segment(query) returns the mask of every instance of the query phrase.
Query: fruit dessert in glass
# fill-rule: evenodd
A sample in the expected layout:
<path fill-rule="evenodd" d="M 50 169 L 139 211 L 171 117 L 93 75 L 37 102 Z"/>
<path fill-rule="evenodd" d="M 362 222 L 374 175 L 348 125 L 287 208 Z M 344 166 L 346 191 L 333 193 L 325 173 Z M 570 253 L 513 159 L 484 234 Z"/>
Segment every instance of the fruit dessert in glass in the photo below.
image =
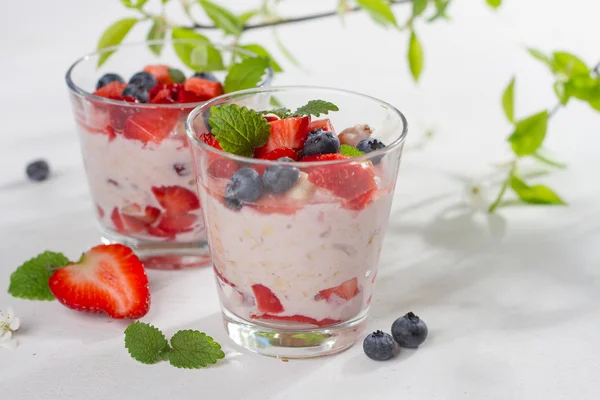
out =
<path fill-rule="evenodd" d="M 205 230 L 191 166 L 191 158 L 184 126 L 186 117 L 193 108 L 223 93 L 225 88 L 243 87 L 247 82 L 236 81 L 235 76 L 225 78 L 228 69 L 243 68 L 250 62 L 254 68 L 264 66 L 255 76 L 260 77 L 259 86 L 269 86 L 272 75 L 271 69 L 263 59 L 242 49 L 183 40 L 173 40 L 118 46 L 87 55 L 73 64 L 66 76 L 78 131 L 90 190 L 105 243 L 121 243 L 133 248 L 147 267 L 170 269 L 210 264 Z M 199 47 L 209 46 L 210 63 L 194 64 L 193 52 Z M 151 52 L 148 45 L 163 48 L 160 57 Z M 233 60 L 232 66 L 225 66 L 222 60 Z"/>
<path fill-rule="evenodd" d="M 335 353 L 352 345 L 363 327 L 372 297 L 377 267 L 388 219 L 407 126 L 404 116 L 391 105 L 368 96 L 336 89 L 301 87 L 283 87 L 245 90 L 220 97 L 196 109 L 189 115 L 186 125 L 192 148 L 193 161 L 226 328 L 230 337 L 238 344 L 261 354 L 295 358 L 312 357 Z M 275 97 L 283 108 L 267 110 L 264 97 Z"/>

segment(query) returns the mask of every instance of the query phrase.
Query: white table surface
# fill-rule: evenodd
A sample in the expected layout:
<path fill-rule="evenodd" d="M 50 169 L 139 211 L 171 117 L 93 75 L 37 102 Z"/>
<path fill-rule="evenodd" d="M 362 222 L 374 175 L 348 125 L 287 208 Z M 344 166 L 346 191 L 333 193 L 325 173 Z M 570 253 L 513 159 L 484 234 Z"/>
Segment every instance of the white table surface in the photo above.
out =
<path fill-rule="evenodd" d="M 427 58 L 422 82 L 417 86 L 410 81 L 404 59 L 407 36 L 377 28 L 362 14 L 349 15 L 345 31 L 336 19 L 285 27 L 279 33 L 311 74 L 306 74 L 278 57 L 289 72 L 277 78 L 277 83 L 337 86 L 362 91 L 394 103 L 407 114 L 411 126 L 367 329 L 388 329 L 395 318 L 412 309 L 429 323 L 430 337 L 418 351 L 405 351 L 393 361 L 378 363 L 365 358 L 360 345 L 334 357 L 285 363 L 246 352 L 233 344 L 222 329 L 214 281 L 210 269 L 170 272 L 149 271 L 152 289 L 152 308 L 144 320 L 153 323 L 170 335 L 182 327 L 206 331 L 222 344 L 227 358 L 214 367 L 201 370 L 178 370 L 165 363 L 148 367 L 131 360 L 123 346 L 124 322 L 72 312 L 55 302 L 31 302 L 12 298 L 2 289 L 0 305 L 12 305 L 22 322 L 17 350 L 0 349 L 0 398 L 5 399 L 122 399 L 141 398 L 272 399 L 596 399 L 600 397 L 600 219 L 598 171 L 600 167 L 600 117 L 583 105 L 571 104 L 551 121 L 547 146 L 569 164 L 569 169 L 543 179 L 562 194 L 571 206 L 564 208 L 506 208 L 491 219 L 459 209 L 465 178 L 484 175 L 492 171 L 490 164 L 509 157 L 505 139 L 510 129 L 502 114 L 498 98 L 513 72 L 518 74 L 516 110 L 519 117 L 554 104 L 549 73 L 524 52 L 525 44 L 545 50 L 564 49 L 574 51 L 591 64 L 600 57 L 597 19 L 600 3 L 592 1 L 509 1 L 495 14 L 480 0 L 454 1 L 452 22 L 419 27 Z M 2 127 L 0 190 L 0 288 L 7 288 L 10 273 L 23 261 L 46 249 L 62 251 L 72 258 L 99 242 L 63 76 L 71 60 L 95 47 L 97 36 L 109 22 L 125 14 L 117 1 L 35 1 L 5 3 L 0 28 L 0 111 Z M 47 158 L 55 172 L 51 180 L 38 185 L 24 179 L 25 164 L 37 156 Z M 283 2 L 284 8 L 298 14 L 332 6 L 332 1 Z M 276 49 L 269 30 L 250 32 L 249 37 Z M 435 137 L 422 149 L 417 148 L 426 129 L 435 129 Z M 241 1 L 228 0 L 242 10 Z"/>

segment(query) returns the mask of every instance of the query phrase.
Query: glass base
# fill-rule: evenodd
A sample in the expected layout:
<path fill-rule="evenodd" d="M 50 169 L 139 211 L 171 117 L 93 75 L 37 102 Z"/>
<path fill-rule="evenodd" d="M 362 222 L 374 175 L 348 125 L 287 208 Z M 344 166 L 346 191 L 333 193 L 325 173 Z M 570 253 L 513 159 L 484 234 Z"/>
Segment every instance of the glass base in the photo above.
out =
<path fill-rule="evenodd" d="M 303 328 L 287 327 L 263 325 L 259 325 L 249 322 L 238 317 L 227 310 L 223 309 L 224 324 L 229 336 L 235 343 L 248 350 L 262 355 L 279 358 L 294 359 L 313 358 L 335 354 L 350 348 L 356 341 L 365 327 L 368 312 L 368 308 L 353 319 L 342 323 L 325 327 Z"/>

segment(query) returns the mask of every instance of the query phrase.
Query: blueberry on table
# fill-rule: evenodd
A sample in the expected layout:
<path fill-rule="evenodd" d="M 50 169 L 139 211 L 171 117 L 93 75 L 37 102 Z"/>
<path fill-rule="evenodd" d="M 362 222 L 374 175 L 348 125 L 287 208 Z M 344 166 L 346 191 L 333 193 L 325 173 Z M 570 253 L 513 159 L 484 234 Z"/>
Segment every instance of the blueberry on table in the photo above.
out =
<path fill-rule="evenodd" d="M 396 320 L 392 325 L 391 331 L 394 339 L 401 347 L 410 348 L 416 348 L 426 340 L 428 333 L 428 329 L 426 324 L 417 316 L 413 312 L 409 312 L 404 316 Z"/>
<path fill-rule="evenodd" d="M 235 173 L 227 184 L 225 191 L 225 204 L 232 209 L 239 209 L 244 202 L 253 202 L 257 200 L 261 197 L 263 190 L 263 185 L 262 180 L 258 172 L 251 168 L 246 167 L 238 170 Z"/>
<path fill-rule="evenodd" d="M 137 73 L 132 76 L 128 83 L 132 85 L 138 86 L 146 90 L 146 91 L 155 86 L 157 82 L 156 78 L 151 74 L 147 72 L 142 71 Z"/>
<path fill-rule="evenodd" d="M 307 156 L 319 154 L 323 154 L 338 153 L 340 149 L 340 142 L 338 138 L 334 133 L 320 129 L 317 129 L 310 132 L 304 144 L 303 151 L 303 156 Z"/>
<path fill-rule="evenodd" d="M 122 91 L 122 96 L 125 97 L 125 96 L 132 97 L 136 99 L 142 103 L 147 103 L 149 98 L 148 92 L 143 87 L 132 84 L 128 84 Z"/>
<path fill-rule="evenodd" d="M 192 76 L 198 78 L 215 82 L 219 82 L 215 75 L 209 72 L 197 72 Z"/>
<path fill-rule="evenodd" d="M 123 78 L 119 75 L 114 73 L 106 73 L 99 79 L 96 86 L 96 90 L 100 89 L 101 88 L 114 81 L 118 81 L 120 83 L 124 83 L 124 82 Z"/>
<path fill-rule="evenodd" d="M 42 160 L 36 160 L 36 161 L 29 163 L 26 168 L 26 173 L 29 179 L 36 181 L 43 181 L 47 179 L 50 173 L 49 165 L 46 161 Z"/>
<path fill-rule="evenodd" d="M 264 188 L 276 194 L 284 193 L 290 190 L 296 183 L 299 177 L 300 172 L 298 168 L 290 166 L 279 166 L 275 165 L 267 168 L 264 172 L 262 179 Z M 288 157 L 282 157 L 276 161 L 289 162 L 293 162 L 295 161 Z"/>
<path fill-rule="evenodd" d="M 365 337 L 363 344 L 363 349 L 366 355 L 370 358 L 377 361 L 383 361 L 393 357 L 396 345 L 390 335 L 379 330 L 378 330 Z"/>

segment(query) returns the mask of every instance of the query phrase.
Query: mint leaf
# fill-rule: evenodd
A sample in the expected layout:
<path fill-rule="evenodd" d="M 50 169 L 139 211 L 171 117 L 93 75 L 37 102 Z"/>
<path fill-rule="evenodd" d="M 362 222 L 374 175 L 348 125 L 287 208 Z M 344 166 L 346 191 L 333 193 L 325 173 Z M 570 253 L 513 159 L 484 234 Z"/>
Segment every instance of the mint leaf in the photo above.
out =
<path fill-rule="evenodd" d="M 168 68 L 168 73 L 174 83 L 183 83 L 186 79 L 186 78 L 182 71 L 178 69 L 172 68 Z"/>
<path fill-rule="evenodd" d="M 33 300 L 54 300 L 54 297 L 49 288 L 48 281 L 55 269 L 66 265 L 70 262 L 62 253 L 58 253 L 47 251 L 31 259 L 22 264 L 16 271 L 11 274 L 8 293 L 15 297 Z"/>
<path fill-rule="evenodd" d="M 262 46 L 258 44 L 249 44 L 247 45 L 238 46 L 241 48 L 252 52 L 258 56 L 264 57 L 270 59 L 270 65 L 275 73 L 284 72 L 280 65 L 276 62 L 269 52 Z M 241 58 L 245 58 L 250 57 L 243 53 L 238 53 Z"/>
<path fill-rule="evenodd" d="M 408 53 L 407 55 L 411 73 L 415 81 L 418 81 L 420 75 L 422 71 L 424 59 L 422 47 L 420 42 L 414 30 L 413 29 L 410 36 L 408 49 Z"/>
<path fill-rule="evenodd" d="M 548 111 L 546 110 L 519 121 L 517 121 L 515 130 L 508 139 L 516 155 L 521 156 L 531 155 L 540 147 L 546 135 L 548 116 Z"/>
<path fill-rule="evenodd" d="M 279 118 L 284 119 L 290 116 L 291 112 L 292 111 L 287 108 L 282 107 L 277 109 L 267 110 L 261 111 L 260 114 L 263 115 L 273 114 L 279 117 Z"/>
<path fill-rule="evenodd" d="M 241 14 L 238 16 L 238 20 L 243 24 L 245 24 L 254 17 L 258 15 L 262 12 L 260 9 L 253 9 L 255 10 L 250 10 Z"/>
<path fill-rule="evenodd" d="M 102 49 L 120 44 L 131 29 L 138 21 L 136 18 L 126 18 L 115 22 L 106 29 L 99 40 L 97 46 L 97 50 L 102 50 Z M 97 66 L 99 67 L 115 52 L 113 51 L 102 53 L 99 57 Z"/>
<path fill-rule="evenodd" d="M 412 9 L 412 18 L 415 18 L 423 13 L 426 9 L 428 4 L 428 0 L 413 0 Z"/>
<path fill-rule="evenodd" d="M 322 114 L 327 114 L 331 111 L 339 111 L 339 108 L 334 104 L 330 102 L 322 100 L 311 100 L 305 105 L 300 107 L 294 112 L 293 116 L 307 116 L 312 115 L 318 117 Z"/>
<path fill-rule="evenodd" d="M 509 84 L 505 90 L 502 96 L 502 105 L 506 116 L 508 120 L 512 123 L 514 123 L 514 92 L 515 78 L 514 75 Z"/>
<path fill-rule="evenodd" d="M 155 327 L 146 323 L 137 321 L 129 325 L 125 331 L 125 346 L 132 358 L 145 364 L 153 364 L 163 359 L 163 354 L 168 352 L 169 347 L 166 339 L 163 333 Z"/>
<path fill-rule="evenodd" d="M 214 341 L 212 337 L 208 336 L 204 333 L 194 330 L 180 330 L 171 339 L 171 345 L 172 349 L 169 354 L 169 361 L 171 365 L 180 368 L 196 368 L 205 367 L 211 364 L 215 364 L 217 360 L 226 357 L 221 348 L 220 344 Z"/>
<path fill-rule="evenodd" d="M 548 205 L 564 205 L 566 204 L 555 192 L 545 185 L 539 185 L 529 186 L 513 173 L 510 179 L 510 185 L 513 190 L 521 200 L 529 204 Z"/>
<path fill-rule="evenodd" d="M 346 144 L 342 144 L 340 147 L 340 154 L 345 155 L 343 156 L 357 157 L 362 155 L 365 154 L 365 153 L 352 146 Z"/>
<path fill-rule="evenodd" d="M 486 0 L 487 4 L 491 7 L 495 9 L 499 7 L 501 5 L 502 1 L 503 0 Z"/>
<path fill-rule="evenodd" d="M 190 54 L 190 63 L 195 71 L 217 71 L 225 69 L 221 52 L 214 46 L 208 42 L 204 43 L 201 43 L 195 46 Z"/>
<path fill-rule="evenodd" d="M 250 58 L 247 58 L 238 63 L 232 65 L 224 82 L 224 89 L 225 93 L 256 87 L 261 81 L 270 63 L 269 59 L 262 57 L 254 57 Z"/>
<path fill-rule="evenodd" d="M 397 23 L 394 15 L 391 9 L 389 2 L 382 0 L 355 0 L 361 8 L 368 12 L 372 19 L 377 23 L 381 25 L 386 27 L 390 25 L 397 26 Z"/>
<path fill-rule="evenodd" d="M 248 157 L 252 157 L 254 148 L 261 147 L 268 141 L 270 133 L 270 125 L 258 112 L 233 104 L 228 105 L 220 105 L 211 107 L 210 112 L 209 121 L 212 131 L 223 150 L 230 153 Z"/>
<path fill-rule="evenodd" d="M 555 52 L 553 55 L 553 68 L 555 73 L 562 73 L 569 77 L 577 75 L 589 75 L 589 69 L 585 63 L 580 59 L 574 55 L 569 53 L 563 52 Z"/>
<path fill-rule="evenodd" d="M 227 34 L 238 36 L 241 34 L 243 27 L 243 22 L 238 19 L 232 12 L 208 0 L 197 0 L 211 21 L 219 28 Z"/>
<path fill-rule="evenodd" d="M 209 42 L 208 38 L 188 29 L 180 28 L 176 28 L 172 30 L 172 39 L 189 40 L 189 42 L 173 42 L 173 49 L 181 61 L 188 67 L 193 70 L 195 70 L 195 65 L 191 61 L 191 55 L 194 49 L 200 44 L 207 43 Z"/>
<path fill-rule="evenodd" d="M 147 41 L 158 40 L 163 40 L 166 35 L 167 27 L 164 19 L 159 18 L 154 21 L 147 35 Z M 161 53 L 163 48 L 163 43 L 159 43 L 155 44 L 149 44 L 148 46 L 151 51 L 159 57 Z"/>
<path fill-rule="evenodd" d="M 148 0 L 120 0 L 123 5 L 128 8 L 135 9 L 141 9 L 145 4 Z"/>

